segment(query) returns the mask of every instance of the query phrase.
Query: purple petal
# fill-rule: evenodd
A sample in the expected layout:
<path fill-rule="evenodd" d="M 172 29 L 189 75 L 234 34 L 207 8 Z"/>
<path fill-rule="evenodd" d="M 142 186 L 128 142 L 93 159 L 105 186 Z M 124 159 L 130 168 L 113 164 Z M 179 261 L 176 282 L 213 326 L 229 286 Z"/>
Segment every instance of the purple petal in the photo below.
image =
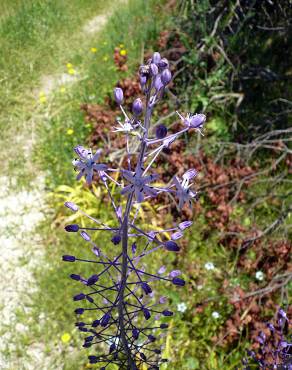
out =
<path fill-rule="evenodd" d="M 166 269 L 166 266 L 161 266 L 158 271 L 158 274 L 162 274 L 165 273 Z"/>
<path fill-rule="evenodd" d="M 172 270 L 174 271 L 170 272 L 169 276 L 172 278 L 176 277 L 180 275 L 181 275 L 181 271 L 179 270 Z"/>

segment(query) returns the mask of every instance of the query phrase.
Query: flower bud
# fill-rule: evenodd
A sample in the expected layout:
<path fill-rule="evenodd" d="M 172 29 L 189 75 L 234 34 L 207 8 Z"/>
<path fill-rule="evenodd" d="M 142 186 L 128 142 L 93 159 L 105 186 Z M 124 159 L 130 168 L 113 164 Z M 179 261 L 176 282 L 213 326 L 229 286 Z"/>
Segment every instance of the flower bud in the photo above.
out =
<path fill-rule="evenodd" d="M 206 120 L 206 116 L 203 114 L 196 114 L 193 116 L 192 117 L 190 121 L 190 127 L 195 128 L 197 128 L 203 125 L 203 124 Z"/>
<path fill-rule="evenodd" d="M 80 234 L 82 238 L 86 241 L 90 241 L 91 239 L 88 233 L 84 231 L 83 230 Z"/>
<path fill-rule="evenodd" d="M 74 302 L 75 301 L 83 300 L 85 297 L 86 296 L 82 293 L 78 294 L 73 297 Z"/>
<path fill-rule="evenodd" d="M 172 312 L 168 310 L 164 310 L 163 312 L 162 310 L 162 315 L 168 317 L 173 315 L 173 312 Z"/>
<path fill-rule="evenodd" d="M 93 327 L 97 327 L 100 323 L 100 319 L 99 321 L 98 319 L 93 321 L 91 326 Z"/>
<path fill-rule="evenodd" d="M 144 316 L 146 320 L 150 319 L 151 315 L 150 311 L 146 308 L 144 308 L 143 311 Z"/>
<path fill-rule="evenodd" d="M 114 97 L 117 104 L 120 105 L 122 104 L 124 96 L 123 95 L 123 90 L 120 88 L 115 88 L 114 91 Z"/>
<path fill-rule="evenodd" d="M 146 283 L 145 282 L 141 284 L 142 288 L 146 294 L 147 295 L 151 293 L 152 291 L 151 287 Z"/>
<path fill-rule="evenodd" d="M 160 328 L 163 329 L 167 329 L 168 328 L 168 324 L 162 323 L 161 325 L 160 323 Z"/>
<path fill-rule="evenodd" d="M 157 126 L 156 131 L 156 137 L 159 139 L 164 139 L 162 138 L 166 137 L 167 133 L 167 129 L 165 125 L 161 124 Z"/>
<path fill-rule="evenodd" d="M 102 327 L 106 327 L 108 324 L 111 318 L 111 315 L 108 313 L 106 313 L 102 318 L 100 322 L 100 324 Z"/>
<path fill-rule="evenodd" d="M 150 71 L 152 76 L 156 76 L 159 72 L 157 65 L 153 63 L 151 63 L 150 67 Z"/>
<path fill-rule="evenodd" d="M 182 279 L 178 278 L 174 277 L 176 278 L 173 278 L 172 282 L 174 285 L 183 286 L 185 285 L 185 281 Z"/>
<path fill-rule="evenodd" d="M 161 90 L 163 87 L 163 85 L 161 79 L 161 75 L 157 75 L 154 82 L 154 86 L 157 91 Z"/>
<path fill-rule="evenodd" d="M 154 64 L 158 64 L 160 62 L 161 58 L 161 56 L 159 52 L 154 52 L 152 59 L 152 61 Z"/>
<path fill-rule="evenodd" d="M 174 270 L 170 272 L 169 276 L 172 278 L 176 277 L 180 275 L 181 275 L 181 271 L 179 270 Z"/>
<path fill-rule="evenodd" d="M 163 85 L 167 85 L 171 80 L 172 76 L 170 71 L 169 69 L 165 69 L 161 74 L 161 80 L 163 84 Z"/>
<path fill-rule="evenodd" d="M 78 281 L 80 281 L 81 278 L 80 275 L 75 274 L 71 274 L 70 277 L 72 279 Z"/>
<path fill-rule="evenodd" d="M 140 76 L 140 83 L 141 87 L 144 87 L 146 85 L 147 81 L 147 77 L 145 76 Z"/>
<path fill-rule="evenodd" d="M 76 310 L 75 308 L 75 312 L 74 310 L 75 314 L 79 314 L 80 315 L 84 313 L 84 309 L 82 308 L 77 308 Z"/>
<path fill-rule="evenodd" d="M 97 282 L 99 278 L 98 275 L 92 275 L 87 281 L 87 285 L 89 286 L 93 285 Z"/>
<path fill-rule="evenodd" d="M 67 225 L 65 226 L 65 230 L 68 232 L 77 232 L 79 229 L 79 225 L 75 224 L 69 224 L 71 225 Z"/>
<path fill-rule="evenodd" d="M 77 212 L 78 210 L 78 206 L 76 205 L 72 202 L 65 202 L 64 205 L 68 208 L 72 210 L 73 212 Z"/>
<path fill-rule="evenodd" d="M 62 258 L 63 261 L 70 262 L 75 262 L 76 258 L 74 256 L 68 255 L 63 255 Z"/>
<path fill-rule="evenodd" d="M 112 238 L 111 240 L 114 245 L 118 245 L 121 241 L 121 236 L 119 234 L 115 234 Z"/>
<path fill-rule="evenodd" d="M 177 252 L 181 249 L 180 248 L 175 242 L 171 241 L 167 241 L 165 244 L 165 246 L 168 251 L 172 251 Z"/>
<path fill-rule="evenodd" d="M 192 222 L 190 221 L 184 221 L 182 222 L 178 225 L 179 229 L 183 231 L 184 230 L 187 228 L 189 228 L 192 224 Z"/>
<path fill-rule="evenodd" d="M 166 58 L 162 58 L 158 63 L 158 66 L 163 69 L 166 68 L 168 68 L 169 64 L 168 60 Z"/>
<path fill-rule="evenodd" d="M 137 116 L 141 115 L 141 114 L 143 110 L 143 104 L 140 98 L 137 98 L 133 103 L 132 110 L 134 115 Z"/>

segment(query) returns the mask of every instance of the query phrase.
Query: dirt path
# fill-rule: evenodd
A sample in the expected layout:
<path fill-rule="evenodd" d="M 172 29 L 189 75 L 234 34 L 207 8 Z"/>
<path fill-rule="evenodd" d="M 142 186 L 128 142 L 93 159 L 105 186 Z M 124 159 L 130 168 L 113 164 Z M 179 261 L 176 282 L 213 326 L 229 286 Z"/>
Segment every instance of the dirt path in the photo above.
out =
<path fill-rule="evenodd" d="M 10 178 L 8 173 L 0 176 L 0 299 L 1 321 L 0 333 L 1 337 L 0 346 L 0 370 L 32 370 L 37 369 L 50 370 L 59 369 L 58 360 L 54 359 L 53 366 L 50 357 L 61 357 L 61 350 L 56 346 L 52 345 L 56 350 L 55 354 L 46 355 L 42 344 L 29 345 L 23 350 L 29 358 L 17 358 L 17 336 L 29 331 L 27 326 L 19 322 L 17 311 L 21 310 L 23 314 L 27 315 L 27 321 L 29 324 L 29 306 L 26 306 L 27 292 L 32 292 L 37 289 L 37 282 L 33 279 L 32 271 L 37 264 L 43 263 L 42 258 L 42 237 L 34 231 L 40 221 L 44 219 L 45 188 L 44 184 L 45 174 L 39 173 L 37 177 L 22 190 L 18 190 L 16 186 L 16 179 Z M 36 171 L 29 155 L 38 137 L 24 128 L 17 136 L 21 139 L 16 151 L 23 154 L 24 161 L 22 171 L 18 176 L 22 176 L 26 173 Z M 57 75 L 51 76 L 41 76 L 40 81 L 40 90 L 49 94 L 60 85 L 77 82 L 79 78 L 72 78 L 68 75 Z M 98 33 L 105 24 L 111 13 L 106 13 L 96 16 L 83 25 L 81 32 L 86 37 Z M 15 141 L 16 138 L 11 138 L 11 142 Z"/>

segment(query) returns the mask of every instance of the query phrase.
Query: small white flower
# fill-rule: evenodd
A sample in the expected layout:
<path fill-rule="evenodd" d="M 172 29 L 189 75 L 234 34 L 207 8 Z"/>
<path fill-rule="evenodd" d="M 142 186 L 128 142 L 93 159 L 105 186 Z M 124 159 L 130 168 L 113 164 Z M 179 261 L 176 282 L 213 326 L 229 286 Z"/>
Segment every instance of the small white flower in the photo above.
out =
<path fill-rule="evenodd" d="M 198 285 L 197 288 L 199 290 L 201 290 L 203 287 L 203 285 Z"/>
<path fill-rule="evenodd" d="M 255 275 L 255 278 L 260 281 L 263 281 L 264 279 L 264 273 L 261 271 L 257 271 Z"/>
<path fill-rule="evenodd" d="M 182 302 L 182 303 L 177 304 L 177 309 L 178 311 L 183 313 L 187 310 L 187 306 L 186 303 Z"/>
<path fill-rule="evenodd" d="M 206 270 L 214 270 L 215 267 L 213 263 L 211 262 L 207 262 L 204 266 Z"/>
<path fill-rule="evenodd" d="M 214 319 L 218 319 L 220 316 L 220 314 L 216 311 L 215 310 L 212 314 L 212 316 Z"/>

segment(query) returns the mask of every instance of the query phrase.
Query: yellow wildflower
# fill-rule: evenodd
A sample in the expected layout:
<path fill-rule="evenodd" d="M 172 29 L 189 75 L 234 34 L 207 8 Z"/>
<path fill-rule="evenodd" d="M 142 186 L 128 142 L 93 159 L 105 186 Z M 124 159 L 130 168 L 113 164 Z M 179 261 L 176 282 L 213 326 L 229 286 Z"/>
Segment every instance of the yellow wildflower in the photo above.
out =
<path fill-rule="evenodd" d="M 64 333 L 61 338 L 62 342 L 64 343 L 68 343 L 70 340 L 71 339 L 71 335 L 68 333 Z"/>
<path fill-rule="evenodd" d="M 106 61 L 104 62 L 108 61 L 109 57 L 108 59 L 108 56 L 105 56 L 103 57 L 103 61 Z"/>
<path fill-rule="evenodd" d="M 66 63 L 68 64 L 66 65 L 68 69 L 72 68 L 74 66 L 70 63 Z"/>
<path fill-rule="evenodd" d="M 96 53 L 97 52 L 97 48 L 93 47 L 89 50 L 93 53 Z"/>
<path fill-rule="evenodd" d="M 46 103 L 47 99 L 44 92 L 40 92 L 39 95 L 39 99 L 40 103 Z"/>
<path fill-rule="evenodd" d="M 127 55 L 127 51 L 124 49 L 123 49 L 120 51 L 120 55 L 123 56 Z"/>
<path fill-rule="evenodd" d="M 73 68 L 69 68 L 71 69 L 68 69 L 68 73 L 71 75 L 77 74 L 76 73 L 76 72 Z"/>
<path fill-rule="evenodd" d="M 74 134 L 74 130 L 70 128 L 67 130 L 67 134 L 70 135 Z"/>

